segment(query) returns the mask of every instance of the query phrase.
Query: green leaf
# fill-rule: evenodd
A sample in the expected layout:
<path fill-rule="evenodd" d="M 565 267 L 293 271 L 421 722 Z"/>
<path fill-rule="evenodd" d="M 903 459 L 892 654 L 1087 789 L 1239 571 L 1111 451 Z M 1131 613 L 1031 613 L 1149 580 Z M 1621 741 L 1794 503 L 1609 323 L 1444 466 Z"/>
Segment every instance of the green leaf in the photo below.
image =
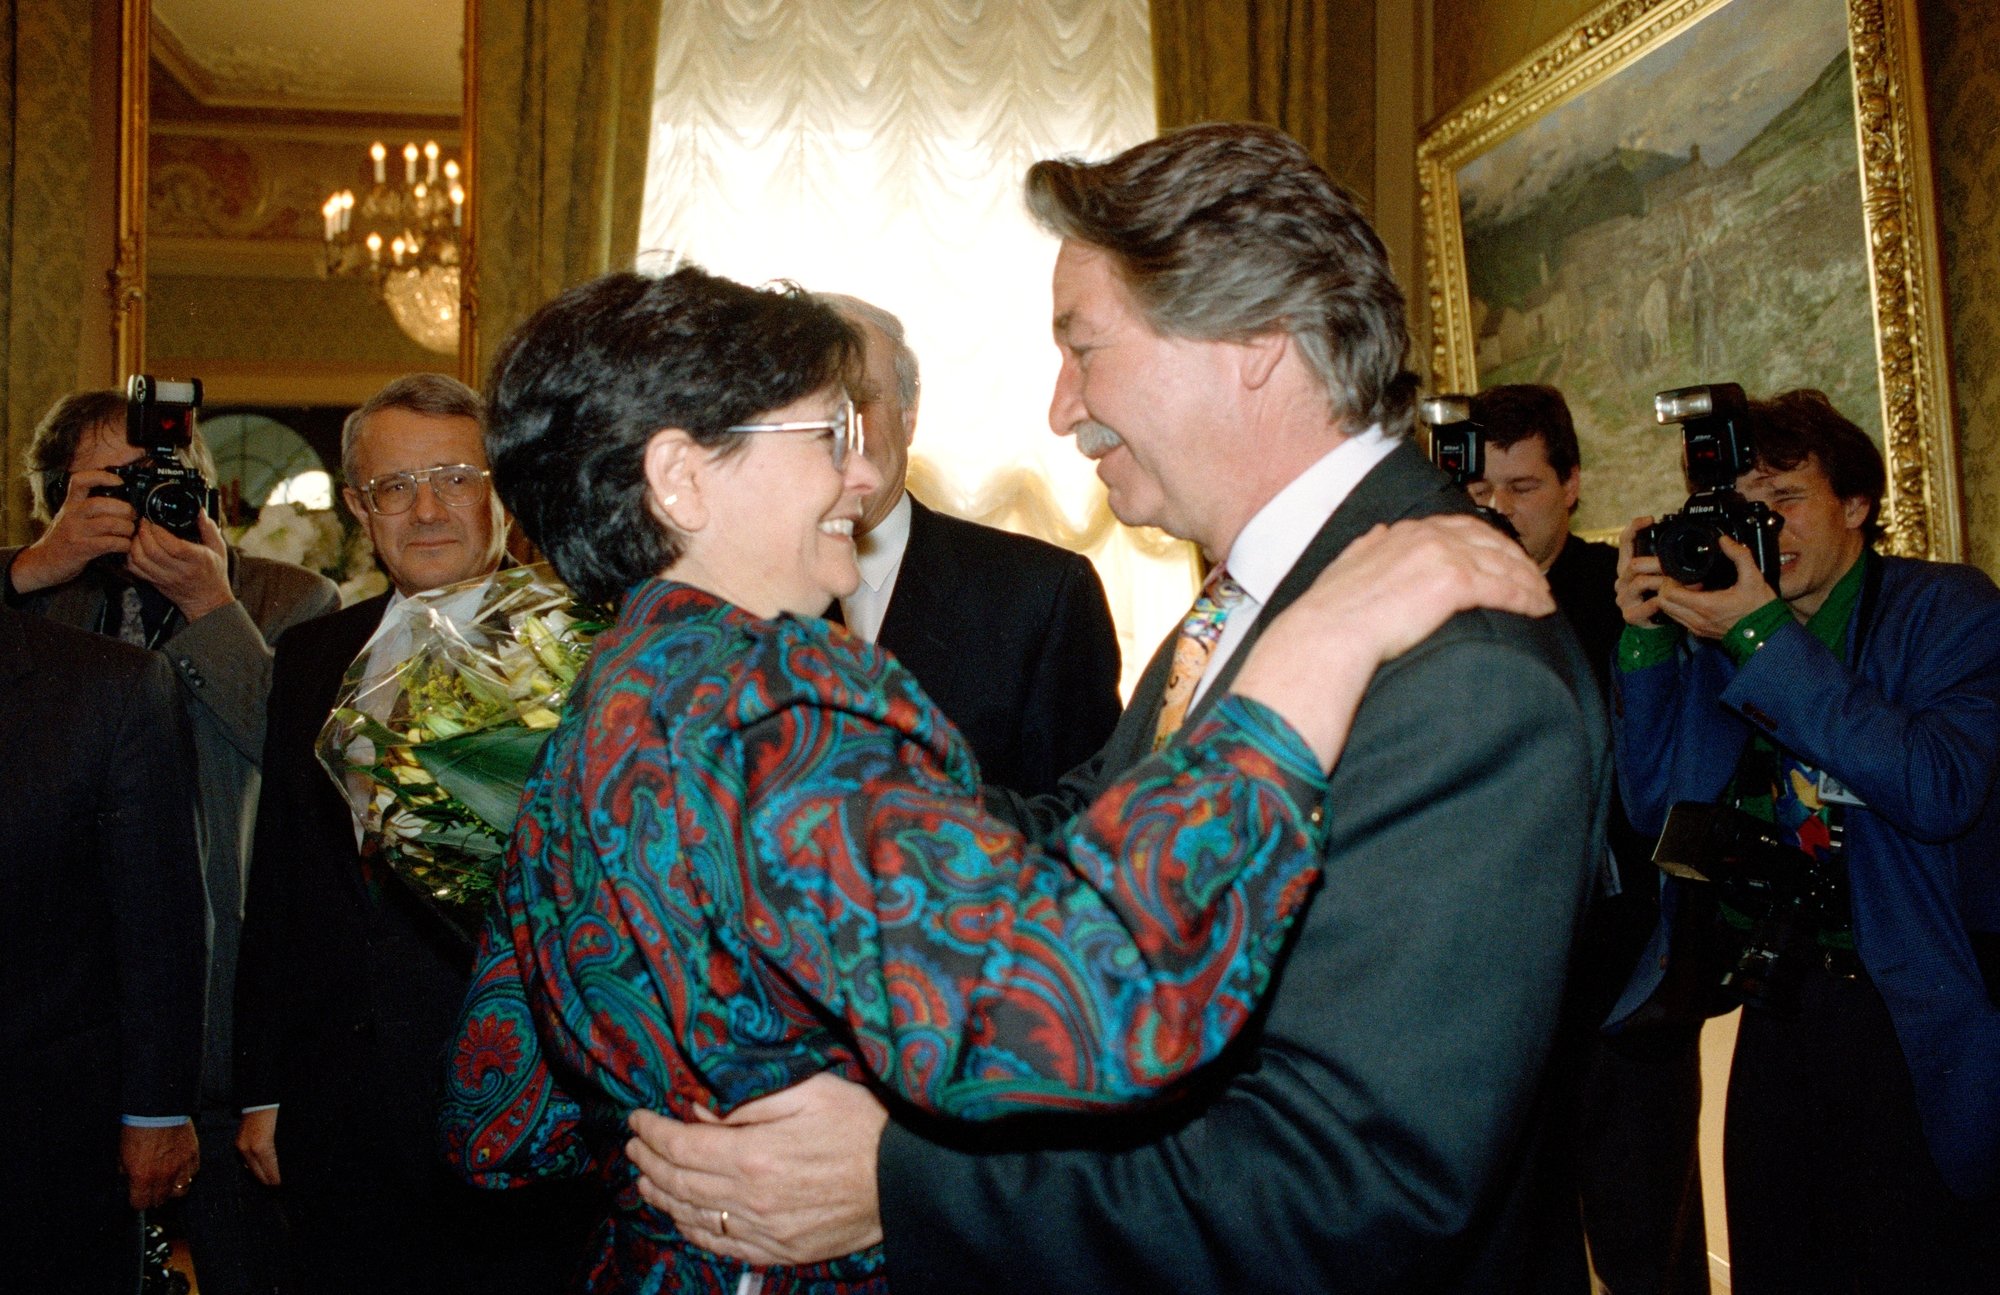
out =
<path fill-rule="evenodd" d="M 550 730 L 530 730 L 518 724 L 509 724 L 442 740 L 436 740 L 409 748 L 421 766 L 448 792 L 503 836 L 510 834 L 528 776 Z"/>

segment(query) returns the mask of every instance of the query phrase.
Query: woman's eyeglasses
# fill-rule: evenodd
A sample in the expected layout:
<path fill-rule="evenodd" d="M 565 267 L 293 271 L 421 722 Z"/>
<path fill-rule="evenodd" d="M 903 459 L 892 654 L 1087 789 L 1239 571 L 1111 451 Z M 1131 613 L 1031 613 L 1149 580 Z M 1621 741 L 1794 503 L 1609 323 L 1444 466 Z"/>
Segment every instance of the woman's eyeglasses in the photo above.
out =
<path fill-rule="evenodd" d="M 380 515 L 395 515 L 407 511 L 414 505 L 421 485 L 427 480 L 440 503 L 450 507 L 461 508 L 484 502 L 489 472 L 466 464 L 453 464 L 406 472 L 389 473 L 372 479 L 360 488 L 371 511 Z"/>
<path fill-rule="evenodd" d="M 843 471 L 850 456 L 863 451 L 863 422 L 852 400 L 844 400 L 830 419 L 773 423 L 752 423 L 729 426 L 724 430 L 730 433 L 752 433 L 779 432 L 784 433 L 831 432 L 830 448 L 835 471 Z"/>

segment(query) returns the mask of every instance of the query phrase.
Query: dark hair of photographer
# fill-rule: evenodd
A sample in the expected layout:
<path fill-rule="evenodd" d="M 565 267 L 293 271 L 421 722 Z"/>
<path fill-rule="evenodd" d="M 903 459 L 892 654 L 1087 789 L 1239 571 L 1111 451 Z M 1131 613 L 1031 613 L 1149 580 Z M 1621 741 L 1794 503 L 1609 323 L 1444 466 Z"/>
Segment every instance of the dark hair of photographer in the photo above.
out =
<path fill-rule="evenodd" d="M 728 454 L 747 439 L 725 430 L 844 380 L 861 355 L 860 338 L 838 313 L 794 287 L 756 289 L 686 265 L 664 278 L 617 272 L 565 292 L 526 320 L 504 343 L 488 386 L 487 448 L 495 487 L 515 518 L 569 586 L 587 601 L 610 605 L 634 585 L 661 572 L 682 555 L 681 537 L 648 506 L 644 462 L 647 444 L 661 429 L 681 428 L 698 444 Z"/>
<path fill-rule="evenodd" d="M 1841 414 L 1822 391 L 1802 387 L 1749 403 L 1749 428 L 1758 468 L 1781 472 L 1795 470 L 1810 459 L 1816 460 L 1838 499 L 1866 498 L 1871 506 L 1861 534 L 1871 546 L 1881 537 L 1880 506 L 1886 487 L 1886 471 L 1880 450 L 1862 429 Z"/>
<path fill-rule="evenodd" d="M 95 429 L 106 428 L 122 442 L 125 437 L 127 399 L 124 393 L 110 390 L 74 392 L 59 399 L 45 414 L 34 429 L 28 452 L 28 477 L 33 503 L 31 516 L 42 522 L 51 522 L 64 501 L 54 487 L 68 473 L 82 442 Z M 217 469 L 198 431 L 182 456 L 187 465 L 198 469 L 209 484 L 214 485 Z"/>
<path fill-rule="evenodd" d="M 1563 395 L 1553 387 L 1534 384 L 1512 384 L 1493 387 L 1471 398 L 1472 419 L 1483 428 L 1488 447 L 1505 449 L 1537 435 L 1544 440 L 1547 460 L 1558 481 L 1566 480 L 1580 465 L 1580 451 L 1571 414 Z"/>

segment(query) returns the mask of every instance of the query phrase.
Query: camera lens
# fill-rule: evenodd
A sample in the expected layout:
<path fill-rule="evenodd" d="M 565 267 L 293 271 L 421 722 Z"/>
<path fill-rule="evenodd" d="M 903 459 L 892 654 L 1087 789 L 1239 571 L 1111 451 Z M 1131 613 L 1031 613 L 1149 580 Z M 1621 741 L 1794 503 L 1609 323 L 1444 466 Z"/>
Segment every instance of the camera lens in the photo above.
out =
<path fill-rule="evenodd" d="M 1659 525 L 1657 537 L 1658 556 L 1662 571 L 1677 582 L 1710 590 L 1728 588 L 1736 582 L 1736 568 L 1719 546 L 1719 532 L 1710 524 L 1680 520 Z"/>
<path fill-rule="evenodd" d="M 185 538 L 192 538 L 200 535 L 197 519 L 202 509 L 202 500 L 199 494 L 186 483 L 168 482 L 156 486 L 145 498 L 143 512 L 145 517 L 164 528 Z"/>

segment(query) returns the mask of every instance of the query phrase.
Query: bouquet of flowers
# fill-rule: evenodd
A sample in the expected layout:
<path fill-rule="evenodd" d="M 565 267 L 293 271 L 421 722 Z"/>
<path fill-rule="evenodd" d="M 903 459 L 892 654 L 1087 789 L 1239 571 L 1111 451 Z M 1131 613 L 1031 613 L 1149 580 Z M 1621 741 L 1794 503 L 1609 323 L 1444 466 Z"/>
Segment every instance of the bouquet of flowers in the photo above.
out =
<path fill-rule="evenodd" d="M 347 674 L 317 748 L 321 762 L 339 785 L 354 816 L 364 861 L 383 863 L 469 937 L 477 933 L 529 774 L 606 617 L 579 605 L 545 565 L 534 565 L 422 594 L 395 606 Z"/>

